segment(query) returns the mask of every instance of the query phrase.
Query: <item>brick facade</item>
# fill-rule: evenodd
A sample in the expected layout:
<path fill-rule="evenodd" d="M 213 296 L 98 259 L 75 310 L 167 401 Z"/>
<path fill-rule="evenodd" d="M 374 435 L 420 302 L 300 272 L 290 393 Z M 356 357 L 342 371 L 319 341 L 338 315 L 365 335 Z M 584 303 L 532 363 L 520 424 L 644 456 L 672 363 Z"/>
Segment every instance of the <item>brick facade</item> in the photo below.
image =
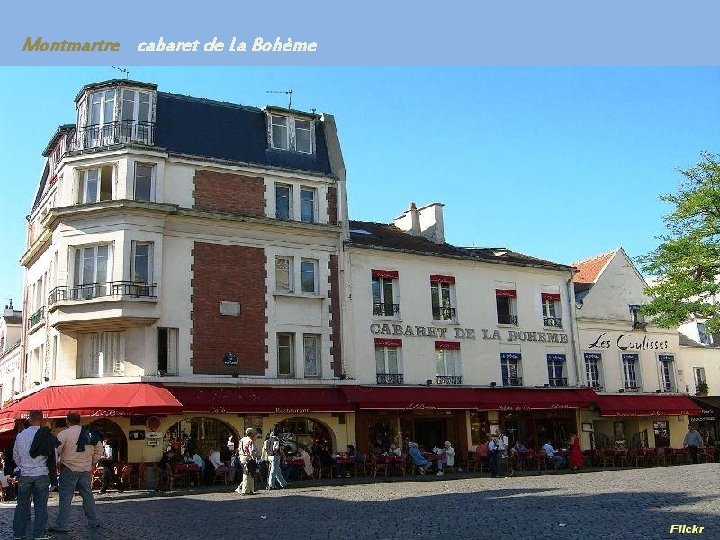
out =
<path fill-rule="evenodd" d="M 265 375 L 266 306 L 265 299 L 266 286 L 265 255 L 263 249 L 239 246 L 233 246 L 195 242 L 193 251 L 192 306 L 192 365 L 194 374 L 218 374 Z M 240 316 L 220 315 L 219 305 L 221 301 L 240 302 Z M 223 362 L 223 355 L 229 352 L 235 353 L 239 360 L 237 366 L 226 366 Z"/>
<path fill-rule="evenodd" d="M 222 173 L 197 169 L 194 175 L 194 209 L 224 212 L 260 217 L 265 216 L 264 183 L 262 177 L 253 177 L 230 173 Z"/>
<path fill-rule="evenodd" d="M 337 224 L 338 220 L 337 197 L 337 188 L 333 186 L 327 188 L 327 197 L 328 219 L 329 224 Z"/>
<path fill-rule="evenodd" d="M 330 307 L 329 307 L 331 319 L 330 323 L 331 331 L 331 344 L 330 353 L 333 358 L 331 365 L 334 375 L 339 377 L 343 371 L 342 356 L 341 333 L 340 296 L 338 264 L 338 255 L 330 255 L 328 280 L 330 285 L 329 295 L 330 297 Z"/>

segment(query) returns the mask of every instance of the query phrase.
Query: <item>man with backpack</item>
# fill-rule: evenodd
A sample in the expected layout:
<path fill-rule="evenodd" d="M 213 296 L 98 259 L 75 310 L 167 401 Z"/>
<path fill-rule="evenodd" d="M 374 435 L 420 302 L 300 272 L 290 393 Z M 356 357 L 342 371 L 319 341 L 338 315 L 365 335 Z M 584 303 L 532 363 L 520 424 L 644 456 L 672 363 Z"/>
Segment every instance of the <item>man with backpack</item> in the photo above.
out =
<path fill-rule="evenodd" d="M 60 470 L 59 483 L 59 509 L 57 518 L 54 526 L 48 527 L 51 532 L 68 532 L 68 522 L 70 515 L 72 499 L 75 491 L 79 492 L 83 502 L 83 508 L 89 528 L 96 528 L 100 526 L 96 516 L 95 503 L 92 491 L 92 484 L 91 471 L 93 464 L 97 462 L 103 454 L 102 435 L 97 429 L 91 426 L 80 427 L 80 414 L 72 412 L 66 416 L 68 427 L 57 435 L 61 445 L 58 448 L 58 466 Z"/>
<path fill-rule="evenodd" d="M 264 444 L 264 449 L 270 463 L 267 486 L 267 490 L 275 489 L 276 487 L 275 482 L 277 482 L 281 488 L 285 488 L 287 484 L 282 474 L 280 466 L 281 458 L 280 441 L 273 429 Z"/>

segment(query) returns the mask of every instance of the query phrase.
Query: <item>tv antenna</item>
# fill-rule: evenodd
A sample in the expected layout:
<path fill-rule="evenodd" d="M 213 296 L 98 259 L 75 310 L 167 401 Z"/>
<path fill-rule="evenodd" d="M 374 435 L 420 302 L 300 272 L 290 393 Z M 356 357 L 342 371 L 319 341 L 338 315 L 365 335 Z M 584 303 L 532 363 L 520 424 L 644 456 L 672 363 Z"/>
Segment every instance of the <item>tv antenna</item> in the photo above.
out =
<path fill-rule="evenodd" d="M 125 74 L 126 81 L 128 78 L 129 80 L 129 75 L 130 73 L 128 69 L 120 67 L 112 66 L 110 67 L 121 72 Z"/>
<path fill-rule="evenodd" d="M 266 93 L 273 94 L 284 94 L 289 96 L 289 100 L 288 109 L 292 109 L 292 97 L 293 91 L 294 90 L 290 89 L 286 91 L 266 91 Z"/>

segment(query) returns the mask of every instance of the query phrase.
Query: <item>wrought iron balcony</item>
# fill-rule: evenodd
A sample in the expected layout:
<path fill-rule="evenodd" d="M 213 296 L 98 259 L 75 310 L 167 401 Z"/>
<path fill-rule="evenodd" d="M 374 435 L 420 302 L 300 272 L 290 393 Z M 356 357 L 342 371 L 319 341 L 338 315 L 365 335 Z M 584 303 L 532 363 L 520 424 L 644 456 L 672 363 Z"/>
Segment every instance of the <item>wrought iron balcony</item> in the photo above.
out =
<path fill-rule="evenodd" d="M 462 385 L 462 376 L 456 376 L 436 375 L 436 385 Z"/>
<path fill-rule="evenodd" d="M 518 322 L 518 319 L 516 315 L 514 315 L 502 314 L 498 313 L 498 323 L 501 324 L 506 324 L 513 325 L 517 326 Z"/>
<path fill-rule="evenodd" d="M 396 374 L 380 373 L 376 373 L 376 381 L 378 385 L 403 385 L 403 374 Z"/>
<path fill-rule="evenodd" d="M 558 317 L 543 317 L 543 322 L 545 327 L 551 327 L 562 328 L 562 319 Z"/>
<path fill-rule="evenodd" d="M 591 388 L 595 390 L 603 390 L 604 387 L 598 382 L 589 382 L 588 385 Z"/>
<path fill-rule="evenodd" d="M 105 297 L 123 297 L 146 298 L 155 298 L 157 285 L 155 283 L 151 284 L 138 282 L 124 281 L 115 281 L 113 282 L 85 284 L 73 287 L 65 286 L 61 286 L 57 287 L 51 291 L 48 301 L 49 305 L 53 305 L 59 302 L 66 301 L 79 301 Z"/>
<path fill-rule="evenodd" d="M 75 151 L 131 143 L 150 146 L 155 144 L 155 124 L 151 122 L 144 122 L 129 120 L 92 125 L 77 128 L 74 136 L 70 142 L 70 151 Z"/>
<path fill-rule="evenodd" d="M 28 329 L 32 328 L 42 322 L 45 318 L 46 307 L 42 306 L 28 318 L 27 327 Z"/>
<path fill-rule="evenodd" d="M 383 303 L 379 302 L 373 302 L 373 316 L 385 316 L 389 317 L 398 316 L 400 309 L 400 305 L 398 304 Z"/>
<path fill-rule="evenodd" d="M 641 387 L 639 383 L 635 382 L 627 382 L 627 380 L 624 384 L 624 389 L 627 390 L 639 390 Z"/>
<path fill-rule="evenodd" d="M 456 308 L 448 307 L 433 307 L 432 310 L 433 320 L 443 320 L 456 321 Z"/>
<path fill-rule="evenodd" d="M 503 386 L 523 386 L 523 381 L 521 377 L 504 377 L 502 381 L 503 382 Z"/>
<path fill-rule="evenodd" d="M 554 387 L 563 387 L 568 386 L 568 381 L 567 377 L 553 377 L 549 378 L 549 386 Z"/>

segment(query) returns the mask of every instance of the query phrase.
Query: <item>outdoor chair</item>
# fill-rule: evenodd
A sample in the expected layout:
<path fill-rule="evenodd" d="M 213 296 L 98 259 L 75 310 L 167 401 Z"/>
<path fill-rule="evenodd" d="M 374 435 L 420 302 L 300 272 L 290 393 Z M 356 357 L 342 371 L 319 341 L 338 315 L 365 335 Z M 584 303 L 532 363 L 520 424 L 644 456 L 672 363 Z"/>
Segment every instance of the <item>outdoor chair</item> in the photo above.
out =
<path fill-rule="evenodd" d="M 371 460 L 372 473 L 373 477 L 377 477 L 378 472 L 383 472 L 386 477 L 388 474 L 388 463 L 384 462 L 380 462 L 376 454 L 371 454 L 370 458 Z"/>
<path fill-rule="evenodd" d="M 185 472 L 175 472 L 170 464 L 165 464 L 166 476 L 166 485 L 168 490 L 171 490 L 182 485 L 186 485 L 187 481 Z M 227 476 L 224 477 L 227 479 Z"/>
<path fill-rule="evenodd" d="M 547 461 L 547 457 L 544 451 L 535 451 L 533 457 L 538 471 L 539 473 L 543 467 L 546 471 L 548 468 Z"/>
<path fill-rule="evenodd" d="M 157 489 L 159 482 L 159 475 L 155 463 L 149 462 L 141 463 L 138 469 L 138 485 L 139 489 L 146 489 L 148 481 L 148 477 L 154 479 L 154 485 L 152 485 L 152 489 Z"/>

